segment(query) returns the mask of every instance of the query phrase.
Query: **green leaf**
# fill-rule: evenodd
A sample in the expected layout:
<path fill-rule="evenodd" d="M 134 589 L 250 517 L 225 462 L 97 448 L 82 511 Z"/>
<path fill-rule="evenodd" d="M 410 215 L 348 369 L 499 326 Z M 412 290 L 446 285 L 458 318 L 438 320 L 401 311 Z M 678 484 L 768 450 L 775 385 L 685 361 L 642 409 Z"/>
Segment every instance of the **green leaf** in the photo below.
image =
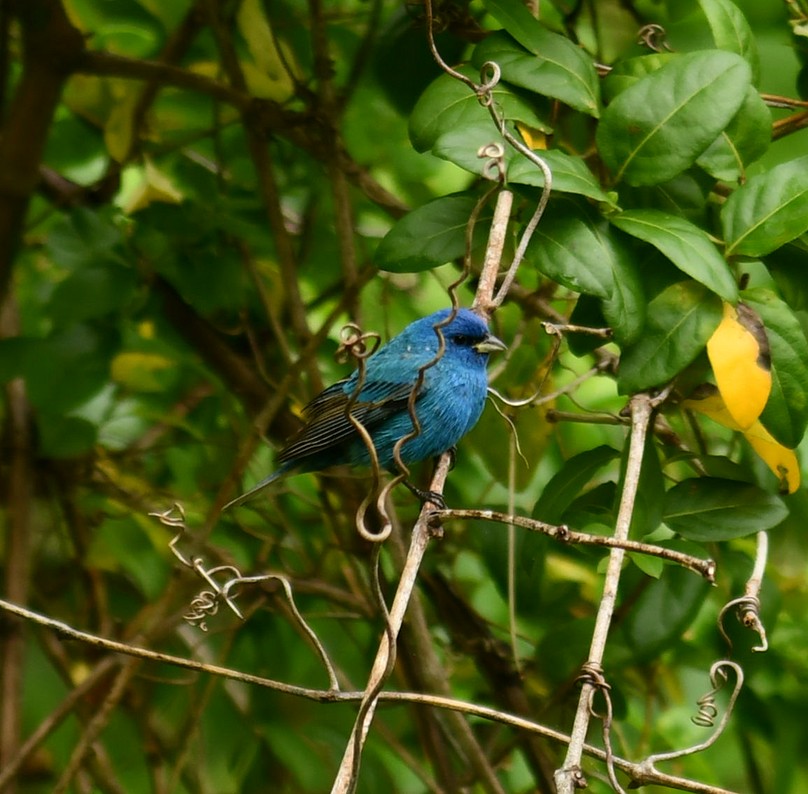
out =
<path fill-rule="evenodd" d="M 464 83 L 444 73 L 430 84 L 419 99 L 409 119 L 409 134 L 414 147 L 421 152 L 432 150 L 444 136 L 452 135 L 456 146 L 458 135 L 462 135 L 464 130 L 472 131 L 482 128 L 488 130 L 488 139 L 494 140 L 500 138 L 489 111 L 481 105 L 476 95 Z M 548 132 L 552 129 L 536 112 L 534 103 L 500 83 L 493 91 L 494 101 L 506 120 L 521 122 L 531 127 Z M 479 76 L 476 70 L 468 66 L 462 66 L 458 71 L 478 82 Z M 470 144 L 470 155 L 476 158 L 477 148 L 471 148 L 475 144 Z"/>
<path fill-rule="evenodd" d="M 808 230 L 808 156 L 804 156 L 776 166 L 765 172 L 750 179 L 728 198 L 721 211 L 721 218 L 727 255 L 740 255 L 759 256 L 773 251 Z"/>
<path fill-rule="evenodd" d="M 602 300 L 602 309 L 604 316 L 612 330 L 616 341 L 622 345 L 629 344 L 637 338 L 645 325 L 647 299 L 633 253 L 621 240 L 609 235 L 608 240 L 612 255 L 611 262 L 614 280 L 612 297 Z"/>
<path fill-rule="evenodd" d="M 8 382 L 14 378 L 21 377 L 24 372 L 24 362 L 31 346 L 36 346 L 39 340 L 22 337 L 9 337 L 0 339 L 0 384 Z"/>
<path fill-rule="evenodd" d="M 461 194 L 437 199 L 412 211 L 393 226 L 377 248 L 375 259 L 379 269 L 391 272 L 419 272 L 441 266 L 464 255 L 466 227 L 477 200 L 474 196 Z M 481 214 L 475 228 L 474 239 L 477 244 L 484 245 L 488 224 L 493 216 L 489 210 Z"/>
<path fill-rule="evenodd" d="M 125 515 L 121 517 L 106 518 L 95 527 L 86 556 L 87 564 L 92 566 L 94 570 L 122 571 L 149 599 L 157 598 L 167 584 L 171 569 L 166 563 L 165 558 L 155 557 L 149 536 L 138 523 L 136 517 Z M 151 564 L 144 564 L 143 560 L 148 560 Z"/>
<path fill-rule="evenodd" d="M 808 342 L 801 325 L 790 306 L 768 289 L 758 288 L 744 292 L 743 298 L 760 316 L 763 321 L 770 347 L 772 366 L 772 391 L 761 418 L 763 424 L 775 438 L 786 447 L 796 448 L 802 439 L 808 424 Z"/>
<path fill-rule="evenodd" d="M 602 93 L 603 101 L 608 104 L 612 102 L 615 97 L 644 77 L 655 72 L 663 66 L 678 57 L 673 53 L 667 52 L 660 52 L 626 59 L 616 63 L 604 79 L 602 86 Z"/>
<path fill-rule="evenodd" d="M 698 165 L 715 178 L 727 181 L 733 180 L 744 174 L 748 165 L 761 157 L 767 150 L 771 141 L 771 112 L 756 90 L 750 87 L 743 105 L 724 131 L 720 135 L 696 161 Z"/>
<path fill-rule="evenodd" d="M 47 412 L 40 412 L 38 425 L 39 435 L 39 453 L 48 458 L 63 458 L 74 457 L 90 451 L 96 442 L 97 430 L 96 426 L 84 418 L 67 415 L 52 414 Z"/>
<path fill-rule="evenodd" d="M 613 293 L 613 272 L 610 262 L 612 255 L 609 244 L 600 227 L 587 215 L 577 210 L 572 202 L 550 203 L 527 248 L 526 259 L 537 267 L 544 275 L 576 292 L 594 295 L 601 298 L 610 298 Z"/>
<path fill-rule="evenodd" d="M 602 188 L 582 158 L 572 156 L 556 149 L 550 149 L 536 153 L 546 161 L 552 172 L 552 189 L 559 192 L 583 195 L 600 202 L 611 203 L 611 199 Z M 544 174 L 535 164 L 525 157 L 519 157 L 514 160 L 508 171 L 508 181 L 512 183 L 532 185 L 542 187 L 544 183 Z"/>
<path fill-rule="evenodd" d="M 67 328 L 59 329 L 46 339 L 34 340 L 27 346 L 23 369 L 30 399 L 37 408 L 51 413 L 66 412 L 78 406 L 102 388 L 109 379 L 109 362 L 112 350 L 117 343 L 115 334 L 106 333 L 84 324 L 77 324 Z"/>
<path fill-rule="evenodd" d="M 623 633 L 632 651 L 632 663 L 640 663 L 644 660 L 658 658 L 662 651 L 681 640 L 683 634 L 696 618 L 710 587 L 706 581 L 692 572 L 675 566 L 667 566 L 661 577 L 645 588 L 627 613 Z"/>
<path fill-rule="evenodd" d="M 799 246 L 792 243 L 774 251 L 765 258 L 765 264 L 775 281 L 779 292 L 794 311 L 808 311 L 808 266 L 806 262 L 807 251 Z"/>
<path fill-rule="evenodd" d="M 604 316 L 620 340 L 629 341 L 639 333 L 645 317 L 645 297 L 631 252 L 610 230 L 608 224 L 593 212 L 571 200 L 551 202 L 529 244 L 525 258 L 537 267 L 543 274 L 574 291 L 602 298 Z"/>
<path fill-rule="evenodd" d="M 46 247 L 52 260 L 59 265 L 70 268 L 77 268 L 99 264 L 104 261 L 120 261 L 119 247 L 123 240 L 121 230 L 113 223 L 109 212 L 97 212 L 84 208 L 78 208 L 59 221 L 48 234 Z"/>
<path fill-rule="evenodd" d="M 569 318 L 570 324 L 582 327 L 598 328 L 607 326 L 608 322 L 604 315 L 601 301 L 593 296 L 582 294 L 578 299 Z M 576 356 L 583 356 L 602 346 L 603 340 L 595 336 L 586 333 L 570 332 L 566 338 L 570 351 Z"/>
<path fill-rule="evenodd" d="M 703 230 L 684 218 L 654 209 L 627 210 L 608 219 L 621 230 L 654 246 L 681 270 L 709 288 L 727 302 L 736 303 L 738 296 L 738 289 L 730 268 Z"/>
<path fill-rule="evenodd" d="M 698 0 L 701 6 L 711 30 L 716 46 L 720 49 L 736 53 L 744 58 L 749 64 L 752 71 L 752 80 L 756 85 L 759 78 L 760 68 L 760 57 L 755 36 L 747 20 L 737 5 L 729 0 Z"/>
<path fill-rule="evenodd" d="M 620 195 L 620 204 L 624 209 L 642 208 L 654 208 L 687 218 L 703 227 L 706 222 L 706 207 L 708 195 L 714 183 L 713 179 L 697 169 L 691 169 L 659 185 L 637 187 L 621 186 Z M 709 182 L 709 186 L 702 183 Z"/>
<path fill-rule="evenodd" d="M 502 79 L 511 84 L 525 88 L 539 95 L 557 99 L 573 108 L 595 117 L 599 115 L 599 88 L 593 64 L 583 51 L 566 38 L 545 29 L 539 22 L 534 20 L 535 26 L 530 37 L 531 46 L 526 48 L 505 32 L 497 32 L 488 36 L 476 46 L 472 56 L 472 63 L 478 68 L 488 61 L 495 61 L 501 69 Z"/>
<path fill-rule="evenodd" d="M 719 51 L 706 51 L 682 55 L 623 91 L 607 108 L 597 130 L 597 143 L 604 162 L 614 171 L 616 182 L 624 179 L 630 184 L 639 185 L 656 184 L 669 180 L 689 167 L 730 123 L 746 97 L 751 75 L 748 64 L 737 54 Z"/>
<path fill-rule="evenodd" d="M 58 325 L 66 325 L 109 314 L 118 310 L 128 302 L 136 285 L 136 274 L 131 270 L 115 265 L 106 266 L 90 266 L 74 271 L 56 287 L 50 303 L 50 311 L 53 321 Z"/>
<path fill-rule="evenodd" d="M 617 457 L 618 453 L 611 447 L 602 445 L 574 456 L 565 462 L 543 489 L 533 511 L 533 518 L 549 523 L 558 523 L 562 521 L 566 510 L 588 482 L 603 468 Z"/>
<path fill-rule="evenodd" d="M 705 477 L 684 480 L 669 490 L 666 495 L 663 520 L 672 529 L 687 539 L 698 541 L 718 541 L 741 537 L 773 528 L 783 521 L 788 514 L 788 510 L 780 497 L 767 493 L 756 485 L 737 481 Z"/>
<path fill-rule="evenodd" d="M 484 7 L 503 27 L 509 34 L 525 48 L 534 53 L 537 46 L 537 38 L 545 29 L 541 24 L 519 0 L 483 0 Z"/>
<path fill-rule="evenodd" d="M 513 159 L 514 153 L 499 132 L 493 127 L 489 119 L 461 125 L 454 129 L 443 134 L 435 141 L 430 150 L 433 155 L 447 161 L 451 162 L 469 172 L 479 175 L 483 174 L 487 160 L 478 156 L 478 152 L 482 147 L 492 143 L 500 143 L 506 151 L 505 160 L 506 166 Z"/>
<path fill-rule="evenodd" d="M 621 393 L 631 393 L 663 384 L 672 379 L 698 356 L 720 321 L 722 313 L 721 299 L 693 280 L 672 284 L 657 295 L 648 305 L 646 326 L 643 334 L 637 343 L 627 349 L 621 357 L 618 373 L 618 385 Z"/>

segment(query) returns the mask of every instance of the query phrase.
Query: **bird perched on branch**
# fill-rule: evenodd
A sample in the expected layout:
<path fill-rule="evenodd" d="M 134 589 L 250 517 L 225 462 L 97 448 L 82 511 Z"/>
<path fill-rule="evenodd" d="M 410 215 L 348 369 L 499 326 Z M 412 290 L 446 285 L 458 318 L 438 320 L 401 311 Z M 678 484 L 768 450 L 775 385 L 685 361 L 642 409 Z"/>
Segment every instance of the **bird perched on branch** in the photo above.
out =
<path fill-rule="evenodd" d="M 303 409 L 305 424 L 280 452 L 278 469 L 251 489 L 226 505 L 225 509 L 242 504 L 276 480 L 287 474 L 318 471 L 336 465 L 370 465 L 371 460 L 368 446 L 349 417 L 349 412 L 366 430 L 373 442 L 380 467 L 394 472 L 398 470 L 394 450 L 397 441 L 413 432 L 414 428 L 409 409 L 410 394 L 417 388 L 414 405 L 420 428 L 417 434 L 403 443 L 400 452 L 401 463 L 407 465 L 435 457 L 452 448 L 477 422 L 482 412 L 487 392 L 486 366 L 491 352 L 507 349 L 504 343 L 489 332 L 486 322 L 470 310 L 460 309 L 447 325 L 440 326 L 452 313 L 447 308 L 415 321 L 365 361 L 364 378 L 360 381 L 360 370 L 327 388 Z M 433 365 L 426 367 L 439 352 L 439 332 L 444 337 L 444 352 Z M 423 376 L 419 387 L 419 374 L 422 370 Z"/>

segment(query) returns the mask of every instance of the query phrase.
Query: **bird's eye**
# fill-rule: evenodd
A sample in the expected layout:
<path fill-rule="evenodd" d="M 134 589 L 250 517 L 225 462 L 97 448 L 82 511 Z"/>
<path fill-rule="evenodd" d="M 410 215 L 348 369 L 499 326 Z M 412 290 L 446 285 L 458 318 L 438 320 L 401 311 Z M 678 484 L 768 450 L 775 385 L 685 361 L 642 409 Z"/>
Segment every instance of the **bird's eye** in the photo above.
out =
<path fill-rule="evenodd" d="M 457 335 L 453 337 L 453 341 L 458 345 L 465 346 L 470 344 L 470 337 L 463 335 Z"/>

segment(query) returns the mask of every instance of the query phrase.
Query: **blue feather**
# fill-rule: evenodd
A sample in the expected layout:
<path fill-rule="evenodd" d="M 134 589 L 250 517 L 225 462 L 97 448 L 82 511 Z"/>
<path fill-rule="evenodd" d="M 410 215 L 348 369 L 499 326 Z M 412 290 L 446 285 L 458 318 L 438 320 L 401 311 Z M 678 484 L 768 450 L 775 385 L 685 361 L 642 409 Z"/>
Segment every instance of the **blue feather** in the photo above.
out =
<path fill-rule="evenodd" d="M 408 408 L 411 393 L 418 383 L 419 370 L 434 359 L 439 349 L 439 338 L 435 326 L 450 316 L 448 308 L 413 322 L 366 361 L 364 381 L 358 394 L 353 397 L 359 383 L 359 372 L 328 387 L 303 409 L 304 426 L 279 453 L 280 468 L 224 508 L 242 504 L 282 476 L 292 473 L 317 471 L 340 464 L 367 466 L 371 462 L 368 449 L 347 415 L 348 405 L 354 399 L 350 412 L 366 429 L 372 437 L 380 465 L 395 472 L 394 448 L 397 441 L 413 432 L 413 423 Z M 484 407 L 487 391 L 486 365 L 490 351 L 505 349 L 505 345 L 490 333 L 484 320 L 469 310 L 460 309 L 450 323 L 441 329 L 445 344 L 444 353 L 436 363 L 423 371 L 423 380 L 416 394 L 415 409 L 421 431 L 402 445 L 401 460 L 407 465 L 435 457 L 452 447 L 477 423 Z"/>

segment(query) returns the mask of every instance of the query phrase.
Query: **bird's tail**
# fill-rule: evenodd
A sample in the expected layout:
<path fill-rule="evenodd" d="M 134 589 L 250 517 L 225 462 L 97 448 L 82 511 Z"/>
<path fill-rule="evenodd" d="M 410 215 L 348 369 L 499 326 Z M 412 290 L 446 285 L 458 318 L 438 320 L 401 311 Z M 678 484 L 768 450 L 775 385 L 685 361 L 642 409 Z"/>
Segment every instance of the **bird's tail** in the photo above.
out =
<path fill-rule="evenodd" d="M 223 511 L 235 507 L 239 506 L 250 500 L 271 484 L 283 476 L 287 472 L 287 468 L 283 466 L 277 470 L 263 480 L 241 495 L 227 503 L 222 509 Z"/>

